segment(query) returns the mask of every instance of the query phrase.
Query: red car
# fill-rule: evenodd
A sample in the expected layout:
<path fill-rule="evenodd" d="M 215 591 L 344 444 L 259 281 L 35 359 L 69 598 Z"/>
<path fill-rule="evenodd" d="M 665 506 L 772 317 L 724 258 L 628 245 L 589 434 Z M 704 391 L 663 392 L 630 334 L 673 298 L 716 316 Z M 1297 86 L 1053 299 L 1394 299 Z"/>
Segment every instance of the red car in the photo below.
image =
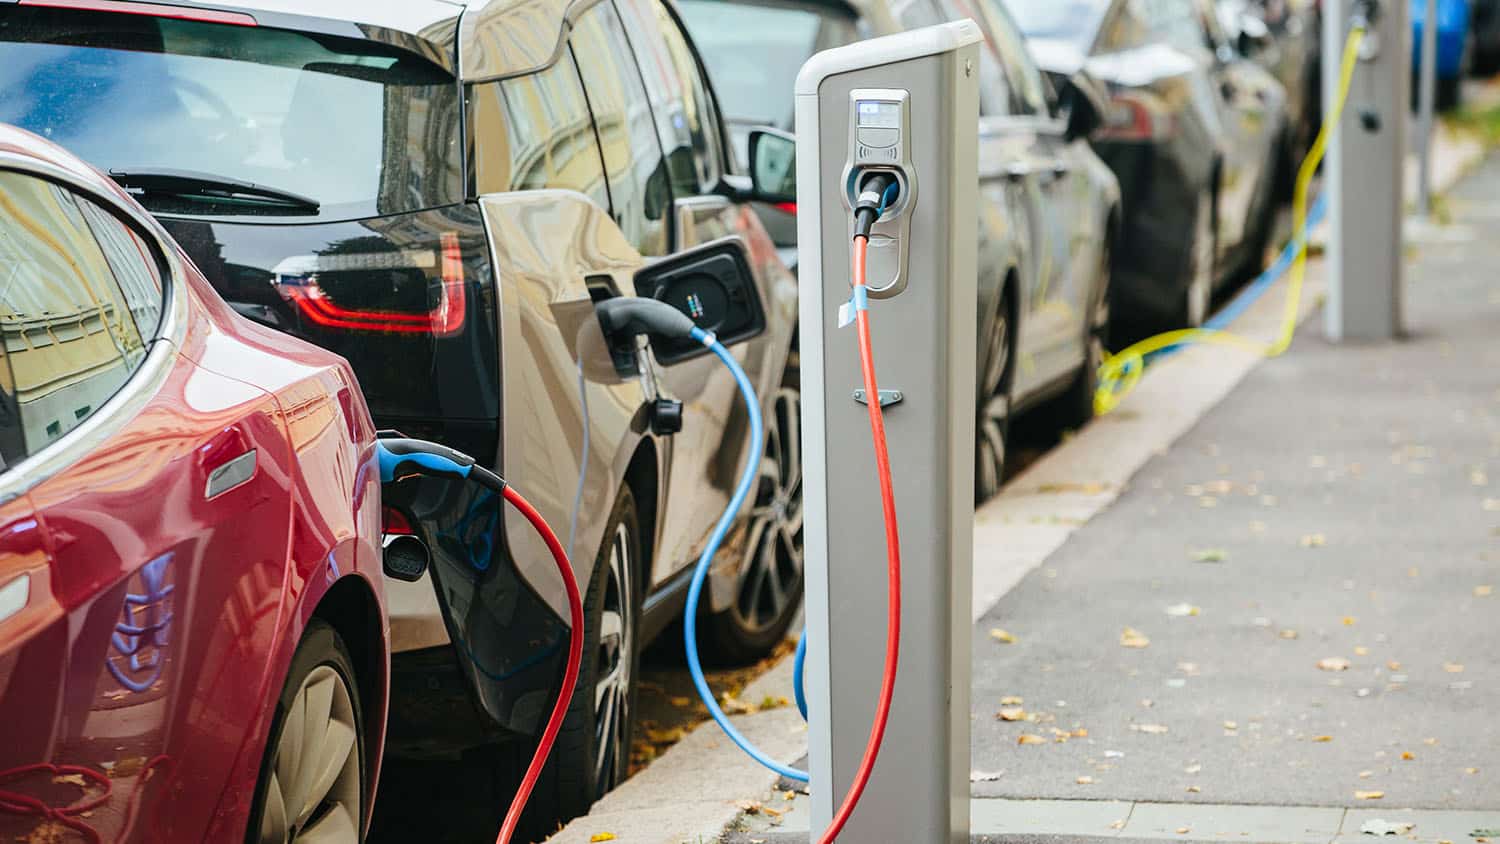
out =
<path fill-rule="evenodd" d="M 358 841 L 370 815 L 385 727 L 389 659 L 380 563 L 381 517 L 373 424 L 350 367 L 341 357 L 241 318 L 223 303 L 157 223 L 110 180 L 46 140 L 0 125 L 0 670 L 0 840 L 49 842 Z"/>

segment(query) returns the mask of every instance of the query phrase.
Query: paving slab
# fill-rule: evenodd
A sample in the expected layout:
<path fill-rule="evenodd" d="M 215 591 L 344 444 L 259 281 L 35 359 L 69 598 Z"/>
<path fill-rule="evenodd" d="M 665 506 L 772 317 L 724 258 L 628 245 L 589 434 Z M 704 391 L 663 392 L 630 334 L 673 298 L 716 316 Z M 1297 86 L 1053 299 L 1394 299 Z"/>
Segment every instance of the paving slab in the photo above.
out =
<path fill-rule="evenodd" d="M 1133 836 L 1182 840 L 1209 839 L 1260 842 L 1279 842 L 1283 844 L 1326 844 L 1338 834 L 1345 810 L 1336 808 L 1191 804 L 1136 803 L 1130 815 L 1127 830 Z"/>
<path fill-rule="evenodd" d="M 1381 821 L 1414 824 L 1409 832 L 1400 834 L 1399 840 L 1435 843 L 1445 841 L 1457 844 L 1468 844 L 1480 837 L 1500 841 L 1500 811 L 1433 811 L 1383 807 L 1350 811 L 1344 821 L 1341 835 L 1336 840 L 1336 844 L 1368 843 L 1379 839 L 1361 832 L 1368 821 Z"/>

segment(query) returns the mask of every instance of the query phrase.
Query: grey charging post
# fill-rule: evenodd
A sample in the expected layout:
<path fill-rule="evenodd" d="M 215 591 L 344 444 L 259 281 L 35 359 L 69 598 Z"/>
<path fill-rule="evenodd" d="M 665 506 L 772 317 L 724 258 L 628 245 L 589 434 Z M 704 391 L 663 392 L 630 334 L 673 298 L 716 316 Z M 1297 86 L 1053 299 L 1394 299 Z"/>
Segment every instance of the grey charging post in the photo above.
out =
<path fill-rule="evenodd" d="M 808 734 L 814 835 L 826 828 L 856 773 L 871 728 L 883 669 L 887 603 L 886 548 L 870 430 L 854 327 L 840 325 L 840 309 L 851 297 L 852 209 L 861 172 L 881 169 L 895 174 L 901 193 L 873 226 L 868 257 L 869 315 L 893 474 L 903 556 L 901 653 L 891 715 L 877 765 L 842 840 L 880 842 L 968 842 L 970 637 L 975 399 L 978 63 L 979 28 L 967 19 L 822 52 L 807 61 L 796 81 L 797 174 L 806 577 Z"/>

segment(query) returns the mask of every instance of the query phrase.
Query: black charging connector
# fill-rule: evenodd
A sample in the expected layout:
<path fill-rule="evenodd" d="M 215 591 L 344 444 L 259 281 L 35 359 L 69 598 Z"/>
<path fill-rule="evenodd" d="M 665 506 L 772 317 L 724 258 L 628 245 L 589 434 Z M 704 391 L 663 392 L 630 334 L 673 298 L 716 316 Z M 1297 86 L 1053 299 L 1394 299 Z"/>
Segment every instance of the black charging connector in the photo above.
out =
<path fill-rule="evenodd" d="M 875 222 L 888 206 L 899 197 L 899 183 L 894 173 L 877 169 L 863 175 L 858 185 L 858 191 L 854 207 L 855 223 L 854 237 L 868 237 Z"/>

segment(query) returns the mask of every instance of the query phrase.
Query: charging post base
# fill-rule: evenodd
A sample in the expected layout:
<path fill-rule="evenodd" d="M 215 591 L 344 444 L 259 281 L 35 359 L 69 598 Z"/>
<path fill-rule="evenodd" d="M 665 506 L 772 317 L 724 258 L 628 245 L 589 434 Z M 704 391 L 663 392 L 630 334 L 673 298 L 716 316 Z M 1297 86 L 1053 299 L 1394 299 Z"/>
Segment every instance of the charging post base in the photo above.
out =
<path fill-rule="evenodd" d="M 872 777 L 841 839 L 851 841 L 968 842 L 970 638 L 975 398 L 977 188 L 978 28 L 968 20 L 820 52 L 804 66 L 796 85 L 807 634 L 806 676 L 813 830 L 825 829 L 854 777 L 870 732 L 882 672 L 887 594 L 881 507 L 865 401 L 854 329 L 840 326 L 839 314 L 851 295 L 852 193 L 862 166 L 897 172 L 904 193 L 876 222 L 869 242 L 870 314 L 903 548 L 901 653 L 890 720 Z"/>

